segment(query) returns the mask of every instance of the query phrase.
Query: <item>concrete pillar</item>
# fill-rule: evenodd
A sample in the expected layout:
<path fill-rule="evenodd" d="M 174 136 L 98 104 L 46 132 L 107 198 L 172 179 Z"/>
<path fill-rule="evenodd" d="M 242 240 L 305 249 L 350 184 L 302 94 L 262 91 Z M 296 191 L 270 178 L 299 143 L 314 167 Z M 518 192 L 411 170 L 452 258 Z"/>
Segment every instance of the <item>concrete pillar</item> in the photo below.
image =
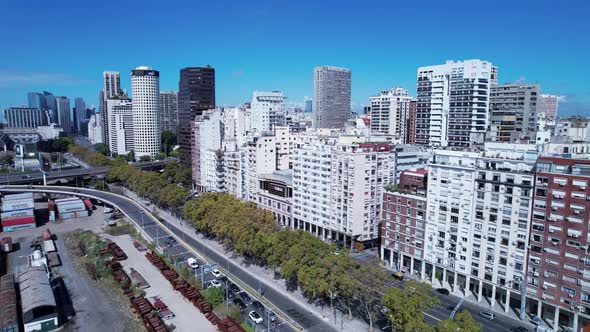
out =
<path fill-rule="evenodd" d="M 480 302 L 481 302 L 482 297 L 483 283 L 481 280 L 478 280 L 478 292 L 477 301 Z"/>
<path fill-rule="evenodd" d="M 385 250 L 383 246 L 381 246 L 380 249 L 380 257 L 383 262 L 384 259 L 384 250 Z"/>
<path fill-rule="evenodd" d="M 574 332 L 578 332 L 579 331 L 578 326 L 578 313 L 576 312 L 574 312 L 573 323 L 573 330 Z"/>
<path fill-rule="evenodd" d="M 464 296 L 467 296 L 469 294 L 470 290 L 470 279 L 471 279 L 469 275 L 467 275 L 466 278 L 465 286 L 464 291 Z"/>
<path fill-rule="evenodd" d="M 453 291 L 456 291 L 457 287 L 457 282 L 458 276 L 457 272 L 453 272 Z"/>
<path fill-rule="evenodd" d="M 510 304 L 510 294 L 511 294 L 509 290 L 507 290 L 506 292 L 507 294 L 506 293 L 505 309 L 504 307 L 506 314 L 509 310 Z"/>
<path fill-rule="evenodd" d="M 393 268 L 394 263 L 393 260 L 393 252 L 394 251 L 390 250 L 390 254 L 389 259 L 390 268 Z"/>
<path fill-rule="evenodd" d="M 432 270 L 431 283 L 434 284 L 435 280 L 436 271 L 436 267 L 433 263 L 432 268 Z"/>
<path fill-rule="evenodd" d="M 446 268 L 443 268 L 442 276 L 441 287 L 443 287 L 444 289 L 446 282 Z"/>
<path fill-rule="evenodd" d="M 412 257 L 410 257 L 410 275 L 413 275 L 414 271 L 414 258 Z"/>
<path fill-rule="evenodd" d="M 538 317 L 542 319 L 542 305 L 543 305 L 541 300 L 540 299 L 537 303 L 537 317 Z"/>
<path fill-rule="evenodd" d="M 399 264 L 398 269 L 399 271 L 403 270 L 404 262 L 404 256 L 402 252 L 400 251 L 398 260 L 399 258 L 398 266 Z"/>
<path fill-rule="evenodd" d="M 492 287 L 491 304 L 491 308 L 493 308 L 495 304 L 496 292 L 496 285 L 493 284 Z"/>
<path fill-rule="evenodd" d="M 421 280 L 424 281 L 426 276 L 425 275 L 426 271 L 425 266 L 426 268 L 426 263 L 423 259 L 421 262 Z"/>
<path fill-rule="evenodd" d="M 553 325 L 553 330 L 558 331 L 559 325 L 558 327 L 559 315 L 559 307 L 557 306 L 555 306 L 554 318 Z"/>

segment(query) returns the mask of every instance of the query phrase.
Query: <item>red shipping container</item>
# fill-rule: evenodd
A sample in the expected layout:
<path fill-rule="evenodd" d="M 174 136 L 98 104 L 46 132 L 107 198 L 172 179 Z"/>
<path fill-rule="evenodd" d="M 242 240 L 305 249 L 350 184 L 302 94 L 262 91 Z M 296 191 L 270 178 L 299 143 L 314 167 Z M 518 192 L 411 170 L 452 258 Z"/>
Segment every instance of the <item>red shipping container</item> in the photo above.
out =
<path fill-rule="evenodd" d="M 35 223 L 35 218 L 33 217 L 25 217 L 23 218 L 18 218 L 6 220 L 2 220 L 1 222 L 2 226 L 13 226 L 26 224 Z"/>

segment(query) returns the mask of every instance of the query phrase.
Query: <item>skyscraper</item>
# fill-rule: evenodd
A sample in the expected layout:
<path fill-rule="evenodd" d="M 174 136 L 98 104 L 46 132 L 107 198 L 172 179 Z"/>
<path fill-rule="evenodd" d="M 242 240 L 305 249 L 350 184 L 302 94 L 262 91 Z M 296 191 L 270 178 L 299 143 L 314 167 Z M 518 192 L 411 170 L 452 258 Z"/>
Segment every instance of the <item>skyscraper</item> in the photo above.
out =
<path fill-rule="evenodd" d="M 77 97 L 75 100 L 75 111 L 74 115 L 75 117 L 76 129 L 78 132 L 82 132 L 83 130 L 82 126 L 82 122 L 87 119 L 86 116 L 86 106 L 84 101 L 82 97 Z"/>
<path fill-rule="evenodd" d="M 177 92 L 173 91 L 161 91 L 160 94 L 160 132 L 169 131 L 177 134 L 178 128 L 178 96 Z"/>
<path fill-rule="evenodd" d="M 490 95 L 490 114 L 489 127 L 486 139 L 495 142 L 532 143 L 536 143 L 536 126 L 538 95 L 540 91 L 540 86 L 535 84 L 505 84 L 492 87 Z"/>
<path fill-rule="evenodd" d="M 134 134 L 133 109 L 133 105 L 131 100 L 125 97 L 115 97 L 106 101 L 107 109 L 109 129 L 110 136 L 106 140 L 111 154 L 124 155 L 135 149 Z"/>
<path fill-rule="evenodd" d="M 204 67 L 188 67 L 180 70 L 180 74 L 178 98 L 178 115 L 179 123 L 178 132 L 179 158 L 182 163 L 188 166 L 192 165 L 191 155 L 195 144 L 194 126 L 195 118 L 200 115 L 206 110 L 215 108 L 215 69 L 209 66 Z"/>
<path fill-rule="evenodd" d="M 50 92 L 44 91 L 43 93 L 29 92 L 27 98 L 28 96 L 28 106 L 31 108 L 36 108 L 40 110 L 43 114 L 46 119 L 46 123 L 57 123 L 56 115 L 55 113 L 56 109 L 56 105 L 55 98 Z"/>
<path fill-rule="evenodd" d="M 314 85 L 313 108 L 313 124 L 314 128 L 343 128 L 346 122 L 351 116 L 351 69 L 327 66 L 319 66 L 314 68 Z"/>
<path fill-rule="evenodd" d="M 251 103 L 251 130 L 261 132 L 270 130 L 276 126 L 285 126 L 285 109 L 284 100 L 286 99 L 280 91 L 264 92 L 254 91 Z"/>
<path fill-rule="evenodd" d="M 312 113 L 313 111 L 313 101 L 311 98 L 307 97 L 305 97 L 304 100 L 304 112 L 307 113 Z"/>
<path fill-rule="evenodd" d="M 538 112 L 540 114 L 544 114 L 549 117 L 555 118 L 557 116 L 558 106 L 558 96 L 546 94 L 542 94 L 539 99 Z"/>
<path fill-rule="evenodd" d="M 103 114 L 99 117 L 101 122 L 100 127 L 102 131 L 102 136 L 104 141 L 108 141 L 109 133 L 108 114 L 106 114 L 107 110 L 106 107 L 106 100 L 109 99 L 115 98 L 124 94 L 120 87 L 120 73 L 115 71 L 103 71 L 103 89 L 99 93 L 99 112 Z"/>
<path fill-rule="evenodd" d="M 55 97 L 56 107 L 56 116 L 57 122 L 62 128 L 64 133 L 71 133 L 72 129 L 71 114 L 70 99 L 64 96 L 59 97 Z"/>
<path fill-rule="evenodd" d="M 408 126 L 408 136 L 407 140 L 409 144 L 416 144 L 416 107 L 417 103 L 416 100 L 412 100 L 409 105 Z"/>
<path fill-rule="evenodd" d="M 400 87 L 382 91 L 379 95 L 370 97 L 370 117 L 371 115 L 370 128 L 372 134 L 381 134 L 393 136 L 393 143 L 407 143 L 407 136 L 409 116 L 409 106 L 412 98 L 408 95 L 408 91 Z"/>
<path fill-rule="evenodd" d="M 491 86 L 497 84 L 497 68 L 489 62 L 476 59 L 461 61 L 448 61 L 444 64 L 417 68 L 417 107 L 416 144 L 439 146 L 470 147 L 475 144 L 483 144 L 488 121 L 489 107 L 489 99 Z"/>
<path fill-rule="evenodd" d="M 131 71 L 132 101 L 133 117 L 133 131 L 135 155 L 138 159 L 144 156 L 154 157 L 160 152 L 161 142 L 160 144 L 159 84 L 159 72 L 146 66 L 140 66 Z"/>

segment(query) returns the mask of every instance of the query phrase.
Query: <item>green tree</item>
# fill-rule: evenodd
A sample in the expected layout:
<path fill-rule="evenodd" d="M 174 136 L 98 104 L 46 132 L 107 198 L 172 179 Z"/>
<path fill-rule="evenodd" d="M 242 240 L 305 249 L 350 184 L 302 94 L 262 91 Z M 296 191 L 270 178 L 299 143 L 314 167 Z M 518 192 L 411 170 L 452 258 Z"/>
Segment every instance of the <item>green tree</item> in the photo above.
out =
<path fill-rule="evenodd" d="M 94 148 L 96 152 L 106 156 L 109 155 L 109 149 L 107 145 L 103 143 L 98 143 L 94 145 Z"/>
<path fill-rule="evenodd" d="M 223 288 L 221 287 L 208 287 L 203 293 L 203 295 L 207 301 L 208 302 L 214 307 L 215 307 L 224 302 L 225 300 L 225 292 Z"/>
<path fill-rule="evenodd" d="M 228 313 L 227 315 L 233 319 L 236 323 L 240 324 L 244 322 L 244 317 L 243 315 L 240 307 L 236 305 L 230 303 Z"/>
<path fill-rule="evenodd" d="M 436 332 L 480 332 L 482 328 L 480 324 L 476 323 L 473 319 L 471 315 L 468 311 L 463 311 L 456 314 L 454 319 L 448 318 L 439 322 L 436 328 Z"/>
<path fill-rule="evenodd" d="M 374 320 L 376 319 L 382 307 L 382 306 L 379 300 L 385 289 L 384 284 L 389 276 L 384 268 L 380 266 L 378 261 L 372 261 L 359 264 L 357 268 L 352 271 L 352 278 L 358 282 L 357 286 L 352 288 L 354 298 L 358 300 L 361 304 L 365 315 L 369 322 L 370 329 L 372 329 Z"/>
<path fill-rule="evenodd" d="M 421 314 L 439 303 L 438 299 L 432 295 L 432 288 L 428 284 L 418 282 L 414 280 L 410 280 L 405 283 L 403 288 L 392 287 L 388 289 L 382 299 L 382 303 L 386 310 L 385 315 L 391 323 L 393 331 L 401 331 L 405 332 L 420 331 L 431 331 L 434 329 L 426 323 L 422 314 Z"/>
<path fill-rule="evenodd" d="M 177 143 L 177 136 L 175 133 L 168 131 L 163 131 L 161 135 L 162 150 L 167 156 L 173 149 L 173 148 Z"/>
<path fill-rule="evenodd" d="M 69 146 L 75 144 L 74 139 L 71 137 L 62 137 L 52 141 L 52 147 L 53 151 L 58 151 L 60 152 L 67 151 Z"/>
<path fill-rule="evenodd" d="M 140 157 L 139 161 L 142 162 L 148 162 L 152 160 L 152 157 L 148 155 L 144 155 Z"/>
<path fill-rule="evenodd" d="M 130 150 L 125 157 L 125 159 L 129 162 L 135 162 L 136 160 L 135 156 L 135 152 L 134 150 Z"/>

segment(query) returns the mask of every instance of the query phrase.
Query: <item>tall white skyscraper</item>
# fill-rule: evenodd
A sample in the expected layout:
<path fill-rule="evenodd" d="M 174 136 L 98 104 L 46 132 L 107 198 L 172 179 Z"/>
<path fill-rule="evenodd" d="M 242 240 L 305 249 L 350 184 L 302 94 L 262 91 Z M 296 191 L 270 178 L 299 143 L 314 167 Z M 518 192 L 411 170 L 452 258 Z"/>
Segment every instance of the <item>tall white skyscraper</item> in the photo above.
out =
<path fill-rule="evenodd" d="M 259 131 L 257 132 L 268 131 L 277 126 L 285 126 L 285 111 L 284 100 L 286 99 L 280 91 L 264 92 L 255 91 L 253 94 L 251 104 L 251 128 L 252 132 Z"/>
<path fill-rule="evenodd" d="M 122 91 L 120 85 L 120 73 L 116 71 L 103 71 L 103 90 L 105 94 L 105 99 L 109 99 L 122 94 Z"/>
<path fill-rule="evenodd" d="M 160 106 L 159 99 L 160 95 L 159 84 L 159 72 L 146 66 L 141 66 L 133 70 L 131 74 L 133 121 L 133 126 L 135 155 L 138 159 L 144 156 L 154 157 L 159 153 L 161 148 L 160 137 Z"/>
<path fill-rule="evenodd" d="M 131 150 L 135 150 L 133 113 L 133 104 L 130 99 L 123 97 L 119 97 L 111 99 L 107 99 L 107 109 L 109 129 L 109 136 L 107 140 L 111 154 L 124 155 L 128 154 Z"/>
<path fill-rule="evenodd" d="M 417 108 L 416 131 L 416 144 L 439 146 L 470 147 L 475 144 L 483 144 L 488 121 L 490 92 L 491 86 L 497 84 L 497 68 L 489 62 L 476 59 L 461 61 L 448 61 L 444 64 L 417 68 Z"/>
<path fill-rule="evenodd" d="M 408 95 L 408 91 L 400 87 L 396 87 L 388 90 L 381 91 L 380 95 L 370 97 L 370 118 L 371 116 L 370 128 L 372 134 L 382 134 L 394 136 L 394 143 L 407 143 L 407 136 L 409 116 L 409 106 L 412 98 Z"/>
<path fill-rule="evenodd" d="M 319 66 L 314 68 L 314 85 L 313 108 L 313 124 L 314 128 L 344 128 L 346 122 L 351 116 L 351 69 L 327 66 Z"/>

